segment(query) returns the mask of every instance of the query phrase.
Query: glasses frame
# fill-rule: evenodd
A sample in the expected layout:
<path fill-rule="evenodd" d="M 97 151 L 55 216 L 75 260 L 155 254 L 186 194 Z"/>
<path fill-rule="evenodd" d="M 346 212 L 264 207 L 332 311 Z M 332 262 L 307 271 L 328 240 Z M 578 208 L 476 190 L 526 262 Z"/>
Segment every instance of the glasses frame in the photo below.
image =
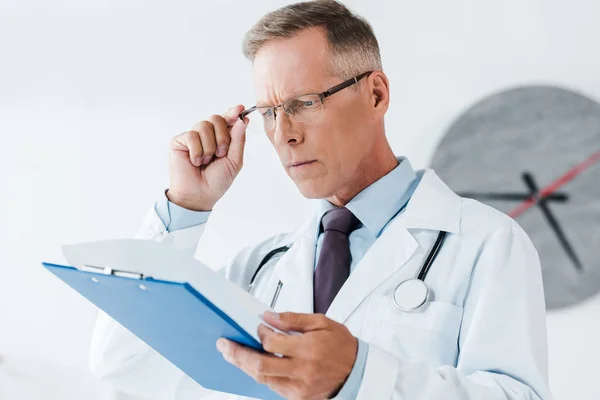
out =
<path fill-rule="evenodd" d="M 277 109 L 282 108 L 284 104 L 293 99 L 304 96 L 313 95 L 317 95 L 323 105 L 324 100 L 329 97 L 338 92 L 359 82 L 363 78 L 370 75 L 373 71 L 367 71 L 345 81 L 323 92 L 317 93 L 307 93 L 300 95 L 296 96 L 281 103 L 275 106 L 268 107 L 268 106 L 262 107 L 254 106 L 241 112 L 238 116 L 243 122 L 246 116 L 260 108 L 272 109 L 274 114 L 273 120 L 276 121 L 277 117 Z"/>

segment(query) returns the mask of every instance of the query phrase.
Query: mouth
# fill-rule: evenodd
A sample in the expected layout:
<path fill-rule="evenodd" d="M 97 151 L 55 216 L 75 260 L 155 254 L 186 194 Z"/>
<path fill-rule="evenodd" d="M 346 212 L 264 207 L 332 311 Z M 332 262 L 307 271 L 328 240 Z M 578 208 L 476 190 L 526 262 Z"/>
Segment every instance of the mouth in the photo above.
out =
<path fill-rule="evenodd" d="M 309 165 L 316 162 L 316 160 L 311 160 L 307 161 L 302 161 L 293 163 L 288 166 L 291 168 L 300 167 L 302 166 Z"/>

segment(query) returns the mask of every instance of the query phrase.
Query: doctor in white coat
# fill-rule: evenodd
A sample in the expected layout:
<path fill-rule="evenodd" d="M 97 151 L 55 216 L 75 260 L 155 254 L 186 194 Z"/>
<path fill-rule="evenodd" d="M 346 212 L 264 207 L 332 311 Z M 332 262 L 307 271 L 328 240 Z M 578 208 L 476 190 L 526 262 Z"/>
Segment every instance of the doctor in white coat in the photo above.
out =
<path fill-rule="evenodd" d="M 407 159 L 395 157 L 385 137 L 384 120 L 390 97 L 388 80 L 382 69 L 377 41 L 369 24 L 335 1 L 316 1 L 284 7 L 265 16 L 245 37 L 244 54 L 252 61 L 258 108 L 245 109 L 241 105 L 196 124 L 190 131 L 176 136 L 171 142 L 170 187 L 145 220 L 138 237 L 165 242 L 193 253 L 215 203 L 223 196 L 242 167 L 246 130 L 258 129 L 266 132 L 286 171 L 305 197 L 322 199 L 314 218 L 292 233 L 279 235 L 241 252 L 222 270 L 226 277 L 273 307 L 279 313 L 265 316 L 273 326 L 302 334 L 284 337 L 263 326 L 259 331 L 266 351 L 284 356 L 264 355 L 223 339 L 216 344 L 225 359 L 289 399 L 450 400 L 549 399 L 544 298 L 539 257 L 526 234 L 513 220 L 488 206 L 457 196 L 431 170 L 414 171 Z M 105 314 L 99 315 L 91 346 L 91 367 L 94 374 L 123 392 L 154 399 L 234 398 L 204 389 Z M 392 301 L 398 284 L 417 275 L 441 230 L 448 233 L 424 281 L 430 291 L 426 302 L 416 310 L 405 311 Z M 284 246 L 289 250 L 276 253 L 256 274 L 257 268 L 269 253 Z"/>

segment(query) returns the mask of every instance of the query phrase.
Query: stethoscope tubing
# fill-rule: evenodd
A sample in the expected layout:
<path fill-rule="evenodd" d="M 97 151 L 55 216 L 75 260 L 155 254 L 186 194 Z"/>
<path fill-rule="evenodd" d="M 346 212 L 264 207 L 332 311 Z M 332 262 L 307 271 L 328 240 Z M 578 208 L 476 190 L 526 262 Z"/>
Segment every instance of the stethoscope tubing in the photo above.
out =
<path fill-rule="evenodd" d="M 406 311 L 414 310 L 424 304 L 427 300 L 429 290 L 424 282 L 426 277 L 442 246 L 447 235 L 447 231 L 440 231 L 433 246 L 429 253 L 418 274 L 416 279 L 422 282 L 426 289 L 426 297 L 417 307 L 411 308 L 404 307 L 398 304 L 395 299 L 396 297 L 395 293 L 406 281 L 401 282 L 395 289 L 394 295 L 392 296 L 394 300 L 394 304 L 399 308 Z M 292 247 L 286 245 L 272 250 L 264 257 L 252 277 L 247 291 L 250 291 L 261 269 L 277 254 L 286 252 Z"/>
<path fill-rule="evenodd" d="M 438 254 L 442 246 L 446 236 L 447 232 L 443 231 L 440 231 L 432 248 L 417 277 L 418 280 L 424 281 L 430 269 L 430 268 Z"/>

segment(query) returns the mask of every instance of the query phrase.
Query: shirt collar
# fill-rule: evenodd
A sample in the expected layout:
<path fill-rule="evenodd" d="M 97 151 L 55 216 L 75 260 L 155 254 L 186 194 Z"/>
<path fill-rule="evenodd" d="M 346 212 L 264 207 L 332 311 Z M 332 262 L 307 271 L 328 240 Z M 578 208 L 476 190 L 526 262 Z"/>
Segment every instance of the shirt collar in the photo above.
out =
<path fill-rule="evenodd" d="M 378 237 L 388 223 L 408 201 L 414 189 L 417 176 L 410 163 L 405 157 L 398 158 L 399 165 L 390 172 L 366 188 L 355 196 L 346 206 L 376 238 Z M 318 202 L 317 217 L 317 229 L 320 228 L 322 218 L 326 212 L 336 207 L 324 198 Z"/>

